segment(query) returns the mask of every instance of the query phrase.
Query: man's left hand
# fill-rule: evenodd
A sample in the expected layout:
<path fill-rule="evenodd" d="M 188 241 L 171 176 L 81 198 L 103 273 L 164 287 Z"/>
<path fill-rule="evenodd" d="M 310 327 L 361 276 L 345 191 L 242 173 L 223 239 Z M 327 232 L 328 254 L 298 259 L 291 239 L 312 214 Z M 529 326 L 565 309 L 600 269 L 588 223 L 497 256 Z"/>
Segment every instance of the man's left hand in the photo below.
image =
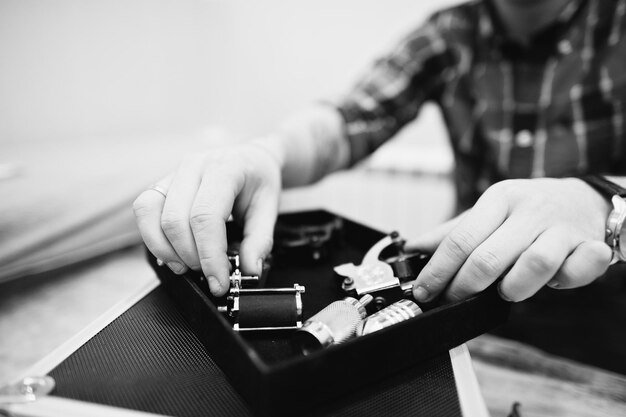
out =
<path fill-rule="evenodd" d="M 604 273 L 610 264 L 612 250 L 604 241 L 605 223 L 611 209 L 611 204 L 582 180 L 574 178 L 558 179 L 530 179 L 506 180 L 495 184 L 488 189 L 471 209 L 417 240 L 409 242 L 408 248 L 435 251 L 431 259 L 416 279 L 412 292 L 418 301 L 429 301 L 442 293 L 450 302 L 465 298 L 485 289 L 503 275 L 498 289 L 502 298 L 511 301 L 521 301 L 533 295 L 546 284 L 553 288 L 573 288 L 588 284 Z"/>

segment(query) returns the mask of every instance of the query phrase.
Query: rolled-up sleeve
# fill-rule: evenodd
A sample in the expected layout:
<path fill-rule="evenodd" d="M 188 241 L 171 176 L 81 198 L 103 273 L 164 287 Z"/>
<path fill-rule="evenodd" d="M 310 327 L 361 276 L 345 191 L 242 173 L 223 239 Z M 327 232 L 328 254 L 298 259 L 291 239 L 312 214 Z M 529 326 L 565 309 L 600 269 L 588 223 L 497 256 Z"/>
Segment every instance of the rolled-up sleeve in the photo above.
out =
<path fill-rule="evenodd" d="M 350 145 L 350 161 L 351 165 L 369 155 L 405 125 L 416 117 L 422 104 L 432 98 L 441 91 L 446 68 L 453 64 L 447 45 L 436 24 L 435 15 L 421 27 L 409 34 L 391 52 L 375 61 L 373 65 L 362 79 L 344 96 L 337 102 L 337 108 L 345 121 L 345 133 Z"/>

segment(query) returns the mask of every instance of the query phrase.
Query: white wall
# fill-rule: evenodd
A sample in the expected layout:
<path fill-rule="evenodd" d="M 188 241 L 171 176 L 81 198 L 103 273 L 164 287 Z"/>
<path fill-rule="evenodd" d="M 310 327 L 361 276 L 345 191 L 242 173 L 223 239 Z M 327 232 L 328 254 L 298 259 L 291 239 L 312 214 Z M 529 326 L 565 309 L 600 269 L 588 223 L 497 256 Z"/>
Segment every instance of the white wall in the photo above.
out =
<path fill-rule="evenodd" d="M 348 87 L 374 56 L 420 22 L 434 9 L 456 1 L 448 0 L 140 0 L 0 0 L 0 141 L 25 140 L 49 140 L 72 137 L 84 138 L 197 130 L 207 126 L 221 126 L 241 134 L 256 134 L 269 130 L 287 113 L 313 100 L 331 97 Z"/>

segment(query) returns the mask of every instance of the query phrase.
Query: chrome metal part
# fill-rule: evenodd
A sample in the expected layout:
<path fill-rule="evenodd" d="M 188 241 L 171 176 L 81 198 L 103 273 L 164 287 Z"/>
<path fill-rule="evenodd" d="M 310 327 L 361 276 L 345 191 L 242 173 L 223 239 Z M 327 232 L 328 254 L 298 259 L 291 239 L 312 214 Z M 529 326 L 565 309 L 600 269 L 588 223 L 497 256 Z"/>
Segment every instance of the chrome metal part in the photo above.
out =
<path fill-rule="evenodd" d="M 23 403 L 35 401 L 40 397 L 48 395 L 55 388 L 55 382 L 53 378 L 49 376 L 38 376 L 36 377 L 26 377 L 14 383 L 0 387 L 0 405 L 5 405 L 19 403 Z"/>
<path fill-rule="evenodd" d="M 232 267 L 233 267 L 233 271 L 229 277 L 231 284 L 231 288 L 235 287 L 239 288 L 245 283 L 258 283 L 260 277 L 256 276 L 246 276 L 241 274 L 240 267 L 240 259 L 238 254 L 236 254 L 228 257 Z"/>
<path fill-rule="evenodd" d="M 361 295 L 399 286 L 401 281 L 395 277 L 391 266 L 379 259 L 382 250 L 396 242 L 395 234 L 386 236 L 371 247 L 364 256 L 360 265 L 355 265 L 351 263 L 342 264 L 334 267 L 336 273 L 344 278 L 342 285 L 343 290 L 347 292 L 354 290 L 357 295 Z"/>
<path fill-rule="evenodd" d="M 367 315 L 365 307 L 374 299 L 370 294 L 366 294 L 359 300 L 352 297 L 347 297 L 342 300 L 336 301 L 330 304 L 305 322 L 301 329 L 297 331 L 294 340 L 297 346 L 305 355 L 334 344 L 340 344 L 355 336 L 358 323 Z"/>
<path fill-rule="evenodd" d="M 373 314 L 360 322 L 356 329 L 357 336 L 366 335 L 417 316 L 423 312 L 417 304 L 410 300 L 406 299 L 402 299 Z"/>

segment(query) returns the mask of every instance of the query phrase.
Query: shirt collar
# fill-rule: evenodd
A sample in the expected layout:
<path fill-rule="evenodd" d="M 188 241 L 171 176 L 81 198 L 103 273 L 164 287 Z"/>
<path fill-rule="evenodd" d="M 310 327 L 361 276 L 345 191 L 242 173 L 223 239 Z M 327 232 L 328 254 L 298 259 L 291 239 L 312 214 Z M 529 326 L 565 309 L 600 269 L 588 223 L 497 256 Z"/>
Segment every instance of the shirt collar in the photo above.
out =
<path fill-rule="evenodd" d="M 588 0 L 572 0 L 561 12 L 555 21 L 532 36 L 531 40 L 527 45 L 523 45 L 509 36 L 491 0 L 484 0 L 479 10 L 479 34 L 482 42 L 491 46 L 505 57 L 513 58 L 528 54 L 541 59 L 547 55 L 552 55 L 558 51 L 558 44 L 560 40 L 565 38 Z"/>

